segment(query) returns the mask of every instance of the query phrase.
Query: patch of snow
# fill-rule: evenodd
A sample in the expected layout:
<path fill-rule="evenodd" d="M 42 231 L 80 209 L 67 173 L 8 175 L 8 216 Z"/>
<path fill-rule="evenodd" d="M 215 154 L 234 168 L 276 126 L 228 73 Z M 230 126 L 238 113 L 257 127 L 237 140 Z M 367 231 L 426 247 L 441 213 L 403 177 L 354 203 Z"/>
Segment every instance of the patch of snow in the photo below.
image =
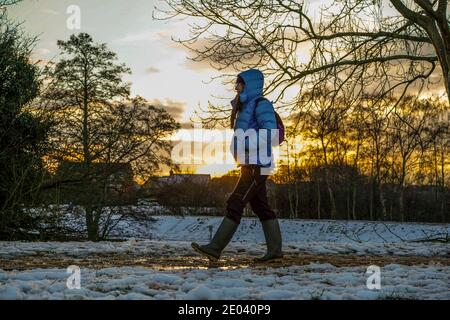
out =
<path fill-rule="evenodd" d="M 204 285 L 201 285 L 192 290 L 187 294 L 186 294 L 184 298 L 190 300 L 215 300 L 218 298 L 214 293 L 214 292 Z"/>

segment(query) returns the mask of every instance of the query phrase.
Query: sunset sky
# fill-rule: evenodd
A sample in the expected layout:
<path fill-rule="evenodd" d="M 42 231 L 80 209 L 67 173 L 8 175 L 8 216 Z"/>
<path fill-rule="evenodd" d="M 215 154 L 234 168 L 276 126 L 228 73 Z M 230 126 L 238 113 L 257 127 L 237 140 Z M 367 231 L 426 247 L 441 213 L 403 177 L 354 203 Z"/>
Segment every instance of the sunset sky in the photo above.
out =
<path fill-rule="evenodd" d="M 67 40 L 72 33 L 88 32 L 96 42 L 107 43 L 110 50 L 118 54 L 119 61 L 131 68 L 132 74 L 124 79 L 132 83 L 132 94 L 142 96 L 157 106 L 164 106 L 185 130 L 191 126 L 190 118 L 199 106 L 206 107 L 209 101 L 225 105 L 235 94 L 232 85 L 225 86 L 218 80 L 210 82 L 211 78 L 220 74 L 205 63 L 198 63 L 187 59 L 191 54 L 188 50 L 171 39 L 186 38 L 189 33 L 188 20 L 159 21 L 152 18 L 155 6 L 164 9 L 166 5 L 164 1 L 149 0 L 24 0 L 8 8 L 9 17 L 19 22 L 23 22 L 23 28 L 30 35 L 39 36 L 32 59 L 45 61 L 57 60 L 58 49 L 56 44 L 57 40 Z M 71 14 L 66 11 L 72 5 L 78 6 L 81 11 L 81 29 L 71 31 L 67 26 L 67 21 Z M 234 166 L 227 166 L 209 165 L 198 172 L 223 173 Z M 321 0 L 307 1 L 310 14 L 316 15 L 320 6 L 331 1 Z M 307 49 L 303 48 L 301 54 L 307 55 Z"/>
<path fill-rule="evenodd" d="M 231 96 L 231 88 L 225 88 L 217 82 L 210 84 L 204 84 L 214 75 L 218 75 L 213 70 L 191 62 L 187 57 L 189 53 L 181 46 L 172 41 L 170 37 L 182 37 L 187 31 L 185 22 L 168 22 L 152 20 L 152 13 L 155 6 L 164 7 L 164 2 L 151 0 L 135 0 L 131 1 L 115 0 L 25 0 L 9 8 L 9 16 L 18 21 L 24 21 L 23 27 L 29 34 L 38 36 L 39 40 L 35 49 L 34 58 L 46 61 L 55 59 L 58 52 L 56 41 L 60 39 L 68 39 L 71 33 L 86 32 L 93 36 L 95 41 L 108 44 L 109 49 L 117 53 L 119 60 L 131 68 L 133 74 L 125 79 L 132 82 L 132 94 L 142 96 L 156 103 L 167 106 L 169 111 L 181 122 L 188 122 L 194 108 L 201 104 L 205 106 L 212 95 Z M 66 26 L 66 20 L 71 16 L 65 12 L 70 5 L 78 5 L 81 10 L 81 30 L 69 30 Z"/>
<path fill-rule="evenodd" d="M 171 37 L 177 38 L 186 36 L 188 31 L 186 21 L 159 21 L 152 18 L 155 6 L 164 9 L 165 1 L 145 0 L 135 0 L 131 1 L 117 0 L 26 0 L 8 8 L 8 14 L 11 19 L 22 22 L 24 30 L 31 35 L 38 36 L 38 41 L 34 50 L 33 59 L 46 61 L 57 60 L 58 49 L 56 44 L 57 40 L 67 40 L 72 33 L 88 32 L 96 42 L 107 43 L 110 50 L 117 53 L 119 61 L 126 64 L 133 72 L 124 79 L 132 83 L 132 95 L 140 95 L 159 106 L 164 106 L 184 128 L 191 128 L 190 117 L 199 105 L 206 106 L 208 102 L 218 96 L 230 101 L 233 96 L 233 87 L 225 87 L 218 81 L 207 84 L 210 78 L 219 74 L 205 64 L 194 63 L 188 59 L 189 53 L 185 48 L 173 41 Z M 77 30 L 69 30 L 66 23 L 70 15 L 66 11 L 70 5 L 77 5 L 81 10 L 81 28 Z M 210 169 L 203 172 L 216 171 L 217 165 Z M 234 166 L 228 166 L 218 171 L 226 171 Z"/>
<path fill-rule="evenodd" d="M 132 70 L 132 74 L 124 79 L 132 83 L 132 95 L 139 95 L 160 106 L 164 106 L 185 129 L 192 127 L 190 118 L 199 106 L 207 107 L 208 101 L 217 102 L 225 105 L 235 94 L 233 86 L 224 86 L 220 80 L 210 81 L 212 77 L 221 75 L 206 63 L 199 63 L 189 60 L 190 52 L 170 38 L 185 38 L 188 34 L 187 21 L 162 21 L 153 19 L 154 7 L 166 8 L 165 1 L 149 0 L 135 0 L 131 1 L 119 0 L 24 0 L 8 8 L 8 15 L 12 19 L 23 23 L 23 28 L 29 35 L 38 36 L 32 59 L 45 61 L 57 60 L 58 49 L 56 44 L 57 40 L 67 40 L 72 33 L 88 32 L 96 42 L 107 43 L 110 50 L 117 53 L 119 61 L 126 64 Z M 66 11 L 72 5 L 77 5 L 81 11 L 81 29 L 71 30 L 67 28 L 67 21 L 71 14 Z M 202 173 L 222 174 L 235 167 L 234 165 L 207 164 L 199 169 L 195 165 L 195 170 Z M 189 130 L 185 130 L 176 137 L 190 136 Z M 314 1 L 315 6 L 321 1 Z"/>
<path fill-rule="evenodd" d="M 162 9 L 167 7 L 164 1 L 150 0 L 24 0 L 9 8 L 9 17 L 17 21 L 23 22 L 24 29 L 31 35 L 37 35 L 39 40 L 34 51 L 34 59 L 48 61 L 57 58 L 58 51 L 56 41 L 68 39 L 72 33 L 87 32 L 98 42 L 107 43 L 109 49 L 117 53 L 119 60 L 131 68 L 133 74 L 125 79 L 132 82 L 132 93 L 168 107 L 169 111 L 186 127 L 193 112 L 199 105 L 206 106 L 209 100 L 226 104 L 235 94 L 232 86 L 227 87 L 222 85 L 220 80 L 209 83 L 212 76 L 221 75 L 206 63 L 194 62 L 186 58 L 192 54 L 182 46 L 175 42 L 171 38 L 185 38 L 189 33 L 187 21 L 159 21 L 152 18 L 155 6 Z M 66 11 L 70 5 L 77 5 L 81 10 L 81 30 L 69 30 L 66 26 L 66 22 L 70 15 Z M 310 11 L 314 11 L 320 4 L 327 1 L 313 1 L 309 5 Z M 225 100 L 219 100 L 214 97 L 221 97 Z"/>

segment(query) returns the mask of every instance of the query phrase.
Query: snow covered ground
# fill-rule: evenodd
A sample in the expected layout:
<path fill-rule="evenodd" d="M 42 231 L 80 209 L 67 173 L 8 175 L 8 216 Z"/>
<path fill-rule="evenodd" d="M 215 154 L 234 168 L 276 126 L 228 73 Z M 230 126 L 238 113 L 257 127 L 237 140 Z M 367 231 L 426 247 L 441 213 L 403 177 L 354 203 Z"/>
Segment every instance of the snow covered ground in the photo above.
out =
<path fill-rule="evenodd" d="M 350 267 L 338 268 L 330 264 L 312 264 L 304 266 L 294 266 L 285 268 L 249 269 L 212 269 L 176 270 L 169 272 L 162 272 L 140 267 L 103 268 L 99 270 L 81 269 L 81 289 L 67 289 L 66 284 L 67 274 L 65 269 L 37 269 L 20 272 L 8 272 L 0 271 L 0 280 L 2 284 L 0 291 L 0 298 L 5 299 L 450 299 L 449 285 L 450 279 L 450 267 L 434 266 L 409 267 L 393 264 L 382 267 L 380 290 L 369 290 L 366 286 L 367 276 L 365 267 Z"/>
<path fill-rule="evenodd" d="M 254 265 L 250 262 L 252 257 L 262 254 L 265 249 L 263 233 L 259 221 L 250 217 L 243 220 L 231 244 L 224 253 L 224 263 L 213 266 L 190 249 L 190 241 L 206 242 L 220 223 L 221 217 L 195 217 L 153 216 L 151 220 L 139 221 L 124 218 L 111 235 L 118 238 L 127 238 L 127 241 L 94 243 L 90 242 L 0 242 L 0 299 L 450 299 L 450 243 L 431 240 L 448 239 L 450 232 L 450 224 L 388 223 L 299 220 L 281 220 L 281 227 L 284 238 L 284 247 L 289 263 L 278 265 Z M 72 263 L 81 267 L 81 289 L 68 289 L 65 282 L 70 275 L 66 269 Z M 365 272 L 370 265 L 378 265 L 380 269 L 381 290 L 371 290 L 365 285 L 370 274 Z M 71 223 L 80 223 L 75 217 Z"/>
<path fill-rule="evenodd" d="M 399 223 L 358 221 L 308 220 L 298 220 L 280 219 L 285 241 L 296 242 L 301 241 L 312 242 L 321 241 L 345 243 L 351 242 L 392 242 L 421 240 L 450 234 L 450 224 Z M 182 217 L 174 216 L 156 216 L 154 221 L 146 221 L 138 223 L 132 220 L 122 220 L 112 234 L 119 237 L 125 236 L 139 238 L 169 240 L 207 240 L 209 236 L 209 226 L 217 227 L 222 219 L 221 217 L 189 216 Z M 256 218 L 244 218 L 234 239 L 234 240 L 257 241 L 264 241 L 261 225 Z"/>

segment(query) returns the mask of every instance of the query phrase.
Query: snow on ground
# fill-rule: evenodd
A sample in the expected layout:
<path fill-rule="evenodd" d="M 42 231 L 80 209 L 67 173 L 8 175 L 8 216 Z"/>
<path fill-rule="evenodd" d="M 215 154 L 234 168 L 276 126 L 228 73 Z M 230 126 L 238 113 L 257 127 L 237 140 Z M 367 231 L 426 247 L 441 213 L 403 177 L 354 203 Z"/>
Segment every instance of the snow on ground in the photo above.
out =
<path fill-rule="evenodd" d="M 423 240 L 439 237 L 450 237 L 450 224 L 426 223 L 408 223 L 386 222 L 332 220 L 279 219 L 285 242 L 314 242 L 321 241 L 338 243 L 359 242 L 386 243 Z M 223 218 L 219 216 L 194 216 L 186 213 L 200 211 L 184 207 L 184 216 L 160 215 L 169 212 L 169 209 L 158 205 L 152 206 L 143 206 L 130 206 L 123 209 L 131 212 L 140 217 L 139 221 L 131 217 L 122 217 L 114 214 L 109 218 L 117 224 L 111 233 L 110 237 L 184 241 L 207 241 L 210 236 L 210 226 L 215 230 Z M 264 241 L 261 225 L 257 219 L 252 217 L 244 217 L 234 238 L 235 242 L 240 240 L 256 242 Z M 66 204 L 53 209 L 61 213 L 65 213 L 63 223 L 67 226 L 85 232 L 85 220 L 82 208 L 78 207 L 68 211 Z M 212 208 L 203 208 L 203 211 L 213 211 Z M 31 209 L 36 212 L 40 209 Z"/>
<path fill-rule="evenodd" d="M 0 258 L 7 258 L 28 255 L 34 255 L 42 253 L 78 257 L 86 256 L 90 254 L 109 253 L 121 254 L 150 255 L 156 252 L 161 255 L 174 255 L 188 256 L 193 254 L 189 241 L 178 241 L 132 240 L 121 242 L 102 242 L 98 243 L 84 242 L 0 242 Z M 322 242 L 289 242 L 283 244 L 285 253 L 341 254 L 372 255 L 417 256 L 435 256 L 450 257 L 450 244 L 434 243 L 410 243 L 406 242 L 392 243 L 337 243 L 320 241 Z M 232 242 L 224 253 L 227 257 L 242 251 L 250 255 L 259 255 L 265 251 L 265 242 L 256 243 L 251 241 L 246 242 L 242 240 L 238 242 Z"/>
<path fill-rule="evenodd" d="M 450 236 L 450 224 L 422 223 L 375 222 L 365 221 L 323 220 L 280 219 L 281 228 L 284 234 L 284 240 L 288 242 L 313 242 L 322 241 L 339 243 L 358 242 L 372 242 L 379 243 L 424 240 L 436 237 Z M 210 235 L 210 225 L 215 231 L 223 217 L 191 216 L 152 216 L 152 220 L 136 221 L 132 219 L 122 219 L 110 235 L 117 237 L 127 237 L 164 240 L 193 240 L 197 241 L 208 240 Z M 256 218 L 244 217 L 233 240 L 258 241 L 264 241 L 261 225 Z M 85 223 L 82 217 L 81 221 L 73 222 L 79 225 Z"/>
<path fill-rule="evenodd" d="M 338 243 L 359 242 L 367 242 L 380 243 L 422 240 L 438 236 L 448 236 L 450 232 L 450 224 L 398 223 L 371 222 L 365 221 L 351 221 L 279 219 L 285 242 L 314 242 L 321 241 Z M 186 217 L 164 216 L 155 218 L 156 222 L 149 222 L 141 228 L 137 228 L 136 224 L 126 221 L 118 225 L 115 235 L 126 235 L 138 238 L 156 238 L 164 240 L 209 240 L 209 226 L 213 226 L 214 231 L 221 222 L 222 217 Z M 257 218 L 243 218 L 238 231 L 235 236 L 235 240 L 255 241 L 264 242 L 264 238 L 261 225 Z"/>
<path fill-rule="evenodd" d="M 395 255 L 406 256 L 410 255 L 450 257 L 450 243 L 419 241 L 439 237 L 447 237 L 450 233 L 450 224 L 390 223 L 359 221 L 354 222 L 340 221 L 293 220 L 281 219 L 280 224 L 283 236 L 284 249 L 288 252 L 295 253 L 311 253 L 320 254 Z M 98 243 L 84 242 L 0 242 L 0 257 L 4 257 L 36 254 L 40 252 L 50 252 L 56 254 L 65 254 L 73 256 L 108 252 L 143 254 L 149 254 L 153 252 L 167 252 L 169 247 L 182 255 L 191 254 L 190 241 L 207 242 L 221 222 L 222 217 L 195 217 L 155 216 L 150 220 L 138 221 L 131 219 L 122 220 L 112 234 L 115 237 L 129 239 L 122 242 L 102 242 Z M 261 225 L 256 218 L 244 218 L 241 223 L 227 251 L 232 253 L 245 251 L 249 254 L 260 254 L 265 249 L 265 240 Z"/>
<path fill-rule="evenodd" d="M 63 262 L 59 268 L 7 270 L 0 263 L 0 299 L 204 299 L 450 299 L 450 263 L 446 263 L 450 257 L 450 244 L 436 241 L 423 241 L 449 237 L 450 224 L 396 223 L 299 220 L 280 220 L 284 243 L 284 251 L 290 255 L 319 255 L 329 257 L 333 255 L 403 257 L 424 257 L 431 262 L 417 265 L 381 264 L 381 290 L 369 290 L 366 286 L 368 265 L 348 266 L 337 267 L 327 262 L 264 268 L 240 267 L 235 269 L 228 266 L 209 268 L 206 261 L 204 267 L 190 268 L 169 268 L 163 271 L 139 266 L 128 266 L 94 269 L 90 267 L 81 269 L 81 290 L 71 290 L 66 287 L 67 272 Z M 182 259 L 197 256 L 190 247 L 190 241 L 207 242 L 220 223 L 222 217 L 172 216 L 152 216 L 152 219 L 138 221 L 130 218 L 121 220 L 112 234 L 113 238 L 126 238 L 126 241 L 93 243 L 89 242 L 0 242 L 0 259 L 12 260 L 27 257 L 51 256 L 55 258 L 74 257 L 81 259 L 97 254 L 105 255 L 105 259 L 121 254 L 141 257 L 178 257 Z M 225 252 L 224 257 L 237 259 L 259 255 L 265 251 L 264 237 L 260 223 L 255 218 L 244 218 L 232 242 Z M 74 217 L 70 223 L 82 225 L 82 219 Z M 432 262 L 437 257 L 444 264 Z"/>
<path fill-rule="evenodd" d="M 381 290 L 369 290 L 366 286 L 367 276 L 365 267 L 350 267 L 338 268 L 330 264 L 312 264 L 304 266 L 295 266 L 284 268 L 221 270 L 223 269 L 191 270 L 177 270 L 169 272 L 160 272 L 139 267 L 108 268 L 97 270 L 81 269 L 81 289 L 67 289 L 66 284 L 67 274 L 65 269 L 37 269 L 20 272 L 4 272 L 0 270 L 0 299 L 196 299 L 326 299 L 450 299 L 450 267 L 436 266 L 411 267 L 392 264 L 384 266 L 381 270 Z"/>

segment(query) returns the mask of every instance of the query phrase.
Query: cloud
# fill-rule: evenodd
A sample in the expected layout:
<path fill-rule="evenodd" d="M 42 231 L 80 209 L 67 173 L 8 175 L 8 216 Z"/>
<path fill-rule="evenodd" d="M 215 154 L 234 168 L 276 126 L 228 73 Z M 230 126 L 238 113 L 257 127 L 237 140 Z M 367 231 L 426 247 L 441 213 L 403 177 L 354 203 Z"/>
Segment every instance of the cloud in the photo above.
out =
<path fill-rule="evenodd" d="M 190 122 L 180 122 L 180 125 L 181 129 L 193 129 L 194 127 L 194 123 L 189 121 Z"/>
<path fill-rule="evenodd" d="M 194 61 L 191 59 L 186 59 L 186 61 L 181 64 L 191 70 L 198 71 L 204 71 L 217 70 L 211 65 L 211 61 L 208 60 L 210 59 L 206 59 L 201 61 Z"/>
<path fill-rule="evenodd" d="M 51 50 L 47 48 L 41 48 L 37 50 L 36 49 L 36 54 L 42 55 L 46 55 L 51 53 Z"/>
<path fill-rule="evenodd" d="M 40 49 L 35 49 L 32 53 L 32 59 L 34 62 L 35 63 L 41 66 L 45 66 L 46 65 L 50 62 L 46 57 L 47 56 L 51 53 L 51 50 L 47 48 L 38 48 Z"/>
<path fill-rule="evenodd" d="M 150 74 L 153 73 L 159 73 L 160 71 L 161 70 L 155 67 L 150 67 L 146 69 L 146 73 Z"/>
<path fill-rule="evenodd" d="M 258 60 L 256 57 L 246 60 L 244 64 L 237 61 L 232 64 L 231 63 L 226 66 L 222 63 L 219 63 L 214 61 L 208 57 L 199 61 L 194 61 L 193 59 L 196 55 L 195 51 L 203 51 L 210 47 L 214 44 L 211 40 L 207 39 L 199 38 L 193 44 L 189 44 L 189 48 L 175 41 L 171 41 L 169 45 L 172 48 L 176 50 L 182 51 L 186 53 L 186 60 L 181 64 L 190 70 L 199 71 L 210 71 L 212 70 L 217 71 L 219 66 L 221 68 L 221 72 L 227 72 L 232 73 L 240 71 L 247 69 L 249 65 L 257 64 Z"/>
<path fill-rule="evenodd" d="M 117 44 L 126 44 L 143 42 L 147 42 L 152 41 L 150 42 L 165 40 L 170 37 L 168 31 L 161 30 L 157 31 L 151 30 L 147 30 L 141 32 L 128 34 L 120 38 L 116 39 L 113 40 L 112 43 Z"/>
<path fill-rule="evenodd" d="M 152 100 L 147 100 L 149 104 L 154 105 L 152 106 L 160 107 L 166 110 L 180 125 L 182 129 L 190 129 L 194 128 L 194 123 L 190 121 L 186 121 L 183 116 L 187 109 L 188 108 L 187 103 L 180 101 L 176 101 L 169 99 L 164 99 L 164 101 L 157 99 L 150 99 Z"/>
<path fill-rule="evenodd" d="M 166 110 L 176 121 L 180 121 L 181 120 L 183 115 L 187 108 L 187 104 L 184 102 L 178 101 L 174 101 L 170 99 L 166 99 L 162 101 L 158 99 L 150 99 L 152 100 L 148 100 L 148 103 L 157 107 L 160 107 Z"/>
<path fill-rule="evenodd" d="M 41 10 L 41 12 L 52 15 L 59 15 L 60 13 L 60 12 L 47 8 L 45 8 Z"/>

